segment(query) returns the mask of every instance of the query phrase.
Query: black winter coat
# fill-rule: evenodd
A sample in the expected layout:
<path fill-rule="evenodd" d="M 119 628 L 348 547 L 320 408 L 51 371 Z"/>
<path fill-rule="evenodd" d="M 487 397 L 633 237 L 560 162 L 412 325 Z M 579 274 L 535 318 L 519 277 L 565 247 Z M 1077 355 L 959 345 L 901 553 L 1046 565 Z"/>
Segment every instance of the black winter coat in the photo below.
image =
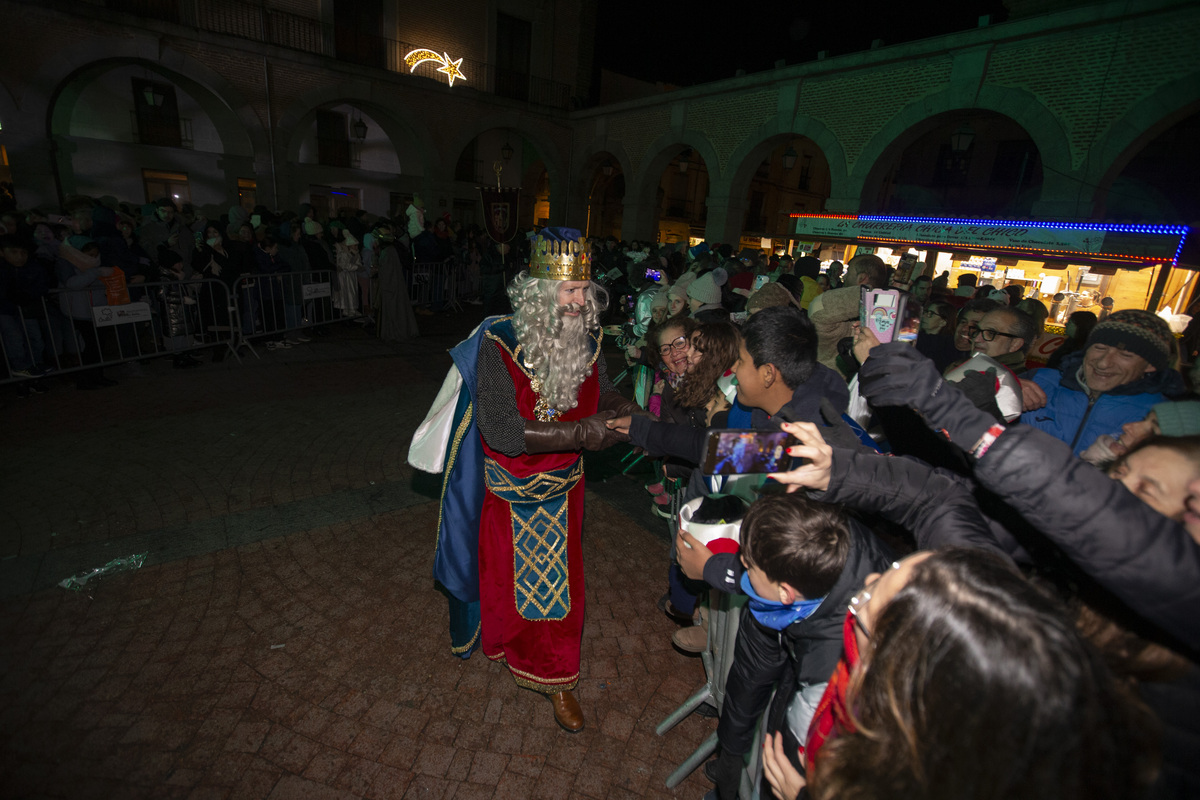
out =
<path fill-rule="evenodd" d="M 846 563 L 834 586 L 812 616 L 794 623 L 780 633 L 759 624 L 746 607 L 742 613 L 718 729 L 718 738 L 724 753 L 744 754 L 750 748 L 757 723 L 777 683 L 782 687 L 772 708 L 770 730 L 787 729 L 781 724 L 794 692 L 804 687 L 828 682 L 843 650 L 843 627 L 849 600 L 862 586 L 868 573 L 885 571 L 893 557 L 884 545 L 867 529 L 852 518 L 849 522 L 851 544 Z M 737 586 L 743 571 L 736 554 L 716 554 L 705 565 L 705 581 L 732 593 L 742 592 Z M 791 736 L 793 747 L 784 749 L 795 753 L 795 738 Z"/>

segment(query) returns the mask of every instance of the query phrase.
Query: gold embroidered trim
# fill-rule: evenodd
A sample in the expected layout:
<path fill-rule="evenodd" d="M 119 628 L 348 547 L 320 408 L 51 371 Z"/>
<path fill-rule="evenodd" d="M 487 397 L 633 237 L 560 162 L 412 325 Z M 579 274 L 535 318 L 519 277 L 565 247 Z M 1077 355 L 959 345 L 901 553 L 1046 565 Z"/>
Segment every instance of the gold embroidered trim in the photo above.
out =
<path fill-rule="evenodd" d="M 541 502 L 568 493 L 583 475 L 583 463 L 581 458 L 577 458 L 567 475 L 557 476 L 550 472 L 536 473 L 528 479 L 516 479 L 494 459 L 485 457 L 485 486 L 496 493 L 511 492 L 517 495 L 522 502 Z"/>
<path fill-rule="evenodd" d="M 441 531 L 443 522 L 444 504 L 449 478 L 463 438 L 472 421 L 473 413 L 473 404 L 468 404 L 463 417 L 452 439 L 451 447 L 444 468 L 443 482 L 441 491 L 439 507 L 439 515 L 437 531 Z M 440 535 L 435 540 L 435 560 L 440 546 Z"/>
<path fill-rule="evenodd" d="M 513 548 L 517 556 L 513 582 L 522 588 L 514 592 L 517 615 L 530 622 L 559 621 L 569 615 L 571 608 L 569 589 L 567 517 L 569 513 L 569 497 L 552 517 L 542 506 L 526 522 L 510 509 Z M 538 616 L 530 616 L 532 606 Z M 562 616 L 550 617 L 551 612 Z"/>
<path fill-rule="evenodd" d="M 578 671 L 573 675 L 563 679 L 543 680 L 529 673 L 524 672 L 515 668 L 508 662 L 505 654 L 502 652 L 497 655 L 484 654 L 491 660 L 502 664 L 509 670 L 518 686 L 536 691 L 545 694 L 555 694 L 562 691 L 571 691 L 577 687 L 579 676 Z"/>
<path fill-rule="evenodd" d="M 466 644 L 461 647 L 457 647 L 451 646 L 452 653 L 456 655 L 466 652 L 472 648 L 479 638 L 481 631 L 481 623 L 478 624 L 472 637 Z"/>

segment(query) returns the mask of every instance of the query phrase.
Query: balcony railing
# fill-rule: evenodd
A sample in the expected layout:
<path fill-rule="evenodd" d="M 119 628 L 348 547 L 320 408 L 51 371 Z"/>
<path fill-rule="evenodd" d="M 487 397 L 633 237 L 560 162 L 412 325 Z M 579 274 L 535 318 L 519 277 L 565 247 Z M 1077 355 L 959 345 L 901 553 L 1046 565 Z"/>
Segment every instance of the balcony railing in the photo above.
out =
<path fill-rule="evenodd" d="M 141 144 L 176 147 L 187 149 L 194 149 L 193 122 L 191 118 L 181 118 L 177 120 L 179 130 L 177 137 L 172 124 L 144 129 L 139 126 L 136 111 L 129 111 L 132 138 L 136 142 Z"/>
<path fill-rule="evenodd" d="M 232 0 L 102 0 L 106 8 L 207 31 L 328 57 L 356 64 L 424 77 L 448 84 L 448 75 L 438 71 L 439 63 L 427 60 L 412 70 L 404 61 L 406 55 L 420 48 L 416 45 L 355 30 L 336 27 L 315 19 Z M 458 68 L 462 75 L 455 80 L 480 91 L 537 105 L 567 110 L 571 102 L 570 85 L 502 68 L 464 56 Z M 456 60 L 462 54 L 449 54 Z"/>

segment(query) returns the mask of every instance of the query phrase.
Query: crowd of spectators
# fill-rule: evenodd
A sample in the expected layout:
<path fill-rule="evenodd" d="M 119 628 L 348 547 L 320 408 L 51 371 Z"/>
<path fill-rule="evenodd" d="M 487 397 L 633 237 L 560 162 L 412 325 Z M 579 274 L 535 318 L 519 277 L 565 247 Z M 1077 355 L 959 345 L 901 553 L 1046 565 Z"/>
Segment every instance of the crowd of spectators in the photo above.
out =
<path fill-rule="evenodd" d="M 200 366 L 207 351 L 213 361 L 224 359 L 231 344 L 259 337 L 269 350 L 288 349 L 329 333 L 320 323 L 335 319 L 358 322 L 387 342 L 403 342 L 418 335 L 415 315 L 430 315 L 451 307 L 452 302 L 482 303 L 481 291 L 488 295 L 490 313 L 504 312 L 503 286 L 521 255 L 521 242 L 499 247 L 476 226 L 465 227 L 447 215 L 425 222 L 420 198 L 393 219 L 345 208 L 329 219 L 308 203 L 279 213 L 262 206 L 203 210 L 165 197 L 144 206 L 79 196 L 67 199 L 62 208 L 4 212 L 0 217 L 0 330 L 6 374 L 22 397 L 47 391 L 46 375 L 60 370 L 85 391 L 115 385 L 102 366 L 167 353 L 181 370 Z M 144 303 L 150 316 L 131 315 L 129 323 L 96 325 L 96 308 Z M 329 283 L 329 314 L 304 291 L 308 283 Z M 448 297 L 447 270 L 458 270 L 465 279 L 453 285 L 461 296 Z"/>
<path fill-rule="evenodd" d="M 705 766 L 718 799 L 737 797 L 743 770 L 779 797 L 1200 797 L 1200 669 L 1200 404 L 1168 323 L 1148 310 L 1075 312 L 1068 321 L 1063 351 L 1044 364 L 1032 356 L 1045 337 L 1049 311 L 1039 299 L 967 279 L 951 291 L 947 275 L 900 277 L 874 254 L 823 267 L 815 258 L 733 253 L 730 247 L 658 247 L 609 239 L 593 250 L 594 275 L 611 290 L 636 398 L 653 413 L 609 422 L 658 464 L 647 489 L 662 517 L 668 494 L 692 515 L 671 521 L 677 531 L 660 608 L 681 625 L 673 641 L 685 653 L 709 648 L 707 598 L 713 591 L 748 595 L 720 711 L 718 756 Z M 708 475 L 702 464 L 710 433 L 723 428 L 788 431 L 801 467 L 768 475 Z M 881 344 L 871 327 L 860 323 L 864 291 L 893 288 L 920 310 L 916 341 Z M 740 551 L 708 547 L 687 532 L 686 520 L 705 516 L 740 530 Z M 766 743 L 755 759 L 750 749 L 759 725 Z M 737 354 L 707 361 L 729 339 Z M 729 498 L 741 498 L 744 516 L 730 511 Z"/>

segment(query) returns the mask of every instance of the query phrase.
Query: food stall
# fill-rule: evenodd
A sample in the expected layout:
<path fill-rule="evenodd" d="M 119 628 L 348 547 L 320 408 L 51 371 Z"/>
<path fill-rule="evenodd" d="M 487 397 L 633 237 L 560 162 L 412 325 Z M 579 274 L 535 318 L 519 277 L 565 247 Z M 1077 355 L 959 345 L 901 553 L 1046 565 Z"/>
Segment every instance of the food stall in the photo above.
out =
<path fill-rule="evenodd" d="M 987 284 L 999 288 L 1015 283 L 1025 287 L 1025 296 L 1038 298 L 1051 310 L 1050 323 L 1061 323 L 1075 310 L 1090 310 L 1102 317 L 1106 311 L 1133 308 L 1176 314 L 1184 312 L 1199 283 L 1193 270 L 1177 267 L 1190 228 L 1180 225 L 1158 225 L 991 220 L 840 214 L 792 214 L 797 249 L 820 254 L 823 261 L 845 261 L 862 252 L 874 252 L 894 267 L 917 260 L 912 276 L 950 271 L 949 289 L 954 289 L 961 274 L 975 273 L 979 285 Z"/>

